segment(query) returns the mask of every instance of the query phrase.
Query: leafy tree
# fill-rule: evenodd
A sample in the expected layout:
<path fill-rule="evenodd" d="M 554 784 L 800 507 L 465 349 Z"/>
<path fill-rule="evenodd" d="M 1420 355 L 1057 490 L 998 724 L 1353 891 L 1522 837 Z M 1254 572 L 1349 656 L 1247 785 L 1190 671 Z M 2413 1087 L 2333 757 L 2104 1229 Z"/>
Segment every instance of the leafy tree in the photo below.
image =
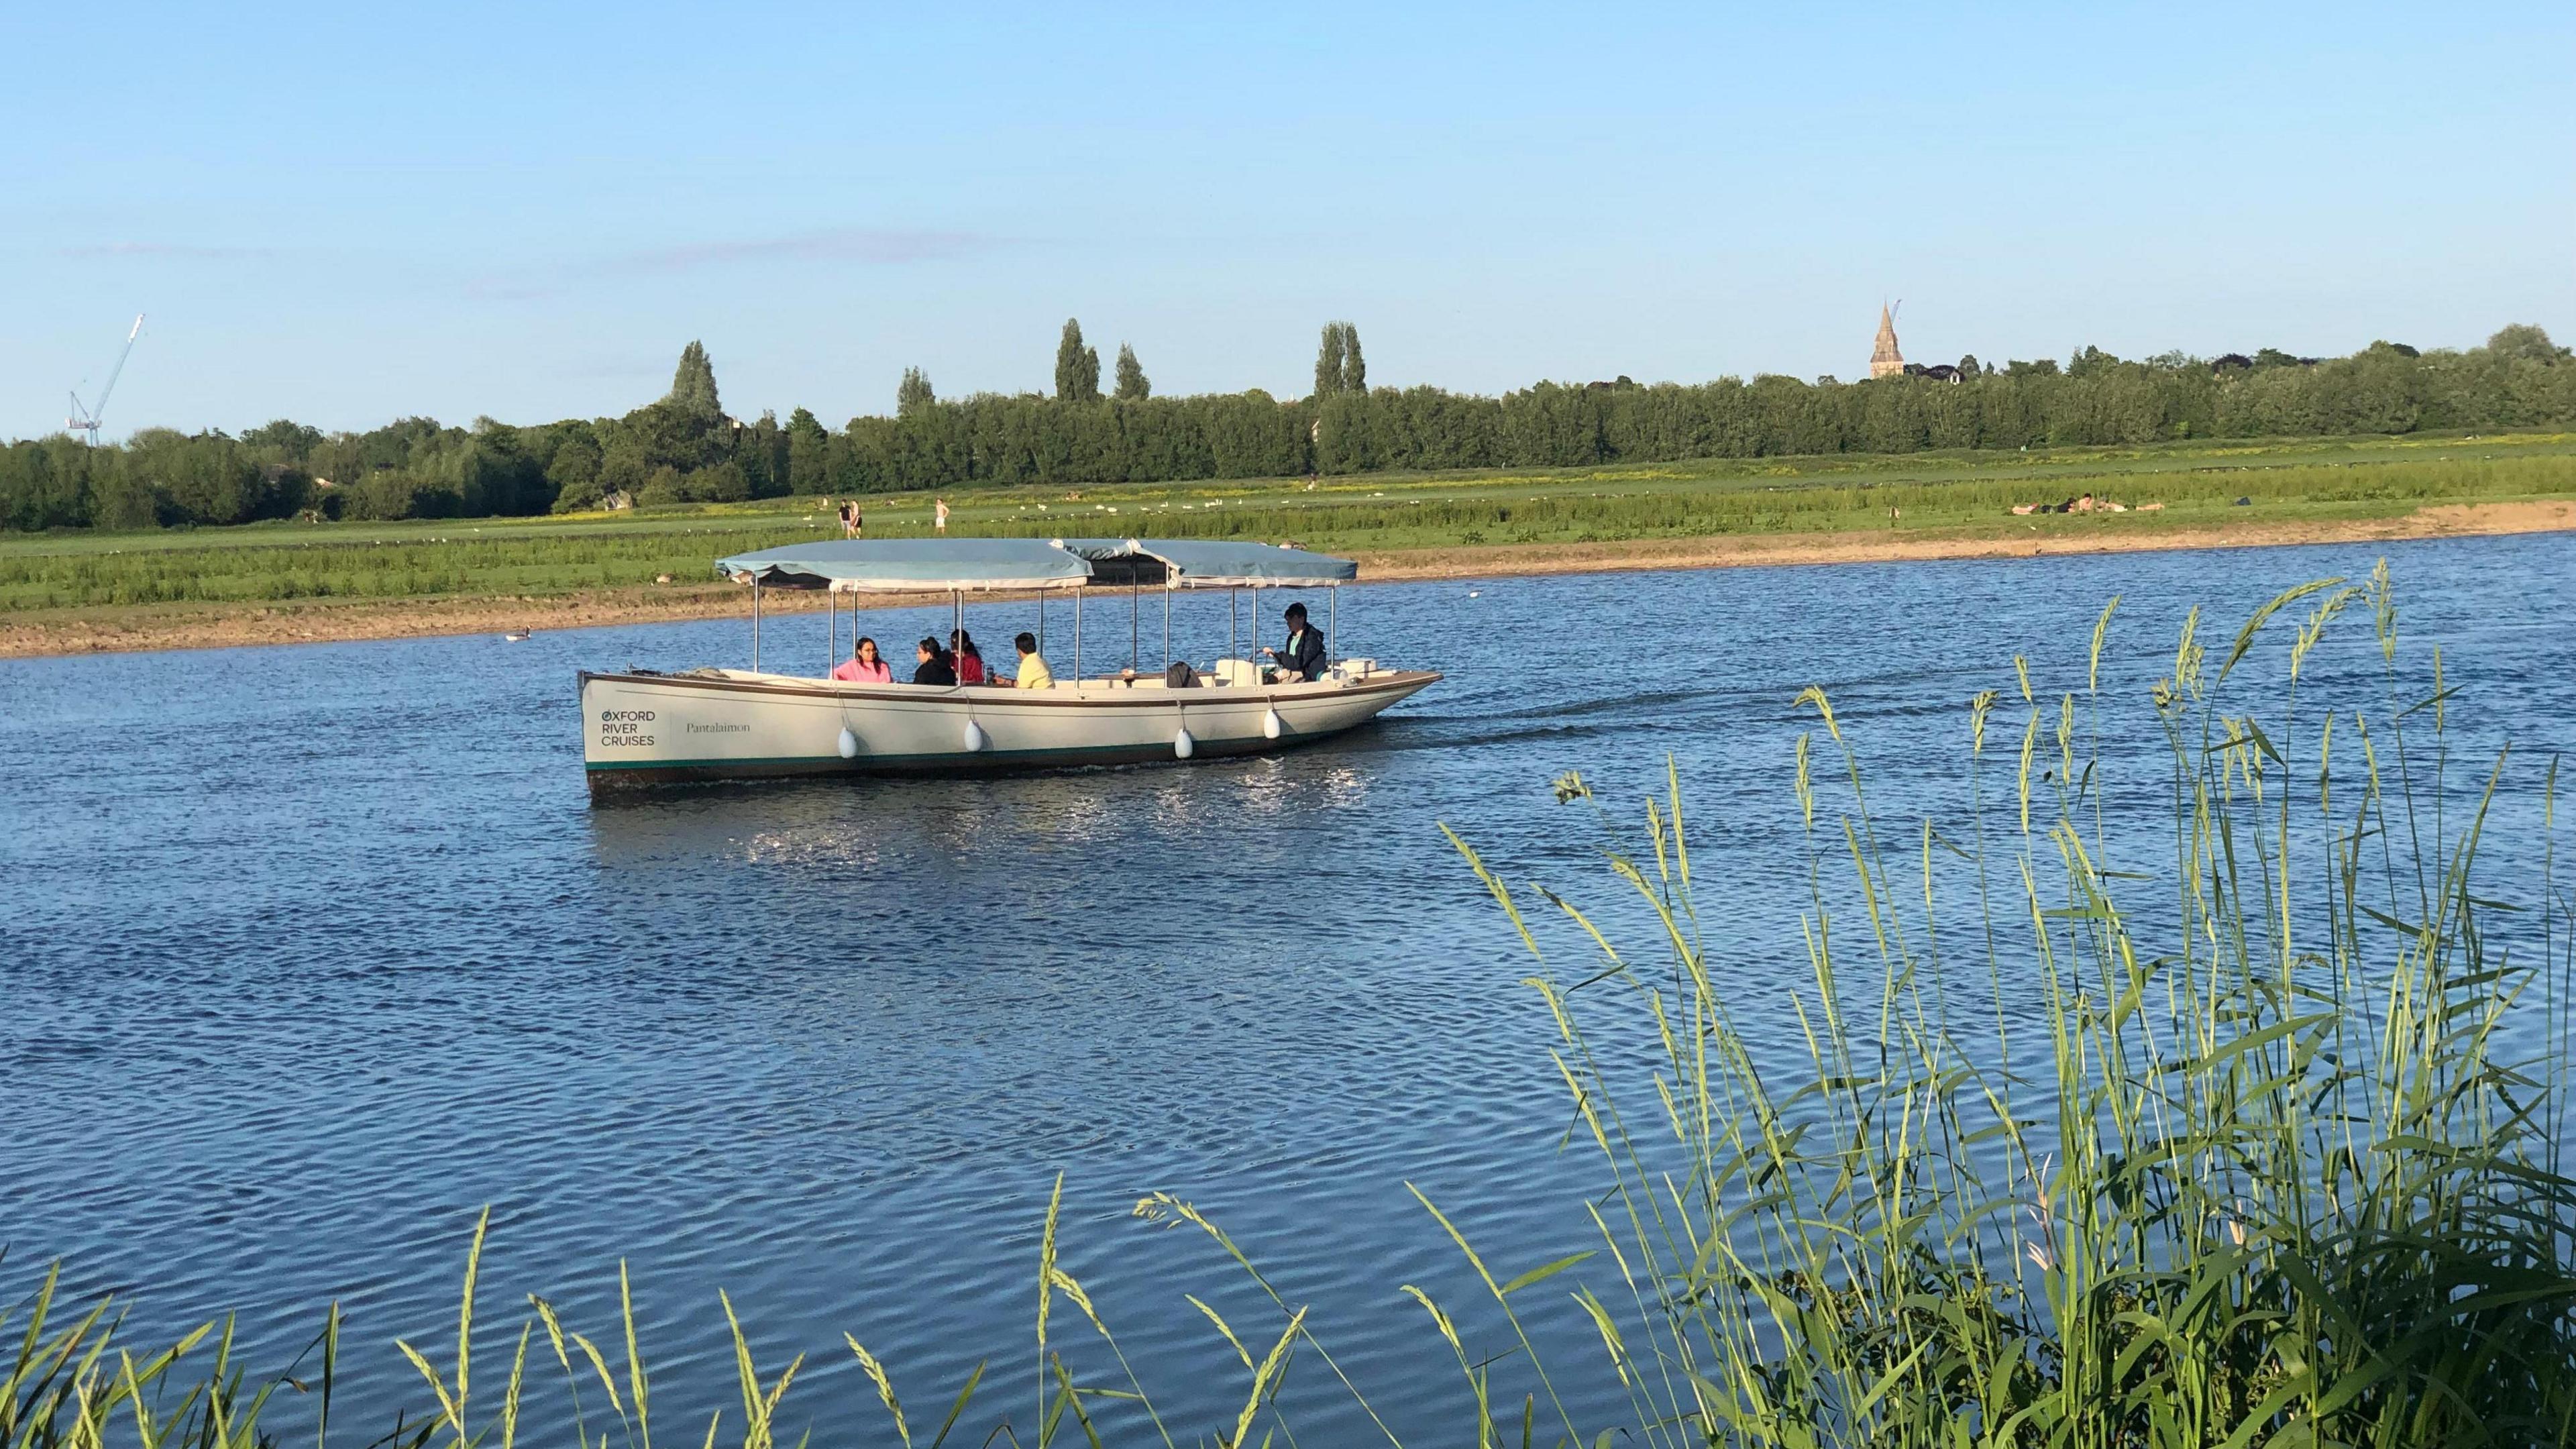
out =
<path fill-rule="evenodd" d="M 1323 328 L 1315 370 L 1314 395 L 1318 401 L 1340 393 L 1344 386 L 1346 351 L 1344 323 L 1328 322 Z"/>
<path fill-rule="evenodd" d="M 2096 346 L 2088 345 L 2073 355 L 2066 366 L 2066 375 L 2072 378 L 2081 378 L 2100 375 L 2118 366 L 2121 359 Z"/>
<path fill-rule="evenodd" d="M 89 471 L 90 522 L 93 527 L 123 531 L 159 526 L 161 502 L 151 484 L 136 476 L 120 455 L 104 466 L 93 465 Z"/>
<path fill-rule="evenodd" d="M 1055 369 L 1055 396 L 1059 401 L 1092 402 L 1100 399 L 1100 360 L 1096 349 L 1085 346 L 1078 320 L 1068 318 L 1061 335 Z"/>
<path fill-rule="evenodd" d="M 640 441 L 650 466 L 668 466 L 682 473 L 719 461 L 727 451 L 728 440 L 723 434 L 720 418 L 712 419 L 688 411 L 668 397 L 636 410 L 621 421 L 622 428 Z"/>
<path fill-rule="evenodd" d="M 732 442 L 730 465 L 736 468 L 747 481 L 748 498 L 781 497 L 789 492 L 789 441 L 773 410 L 765 410 L 750 426 L 736 428 Z"/>
<path fill-rule="evenodd" d="M 918 367 L 907 367 L 904 372 L 897 389 L 897 417 L 911 417 L 937 400 L 925 371 Z"/>
<path fill-rule="evenodd" d="M 546 478 L 556 491 L 551 511 L 570 512 L 594 507 L 601 501 L 601 452 L 596 442 L 588 435 L 575 435 L 564 440 L 557 448 L 553 459 L 546 469 Z"/>
<path fill-rule="evenodd" d="M 1971 353 L 1962 357 L 1956 365 L 1958 371 L 1964 379 L 1972 381 L 1981 377 L 1980 365 L 1977 358 Z"/>
<path fill-rule="evenodd" d="M 2289 367 L 2301 365 L 2302 359 L 2294 355 L 2275 348 L 2265 347 L 2257 350 L 2254 361 L 2257 368 Z"/>
<path fill-rule="evenodd" d="M 1343 360 L 1339 391 L 1347 393 L 1363 393 L 1367 392 L 1366 371 L 1359 337 L 1354 324 L 1346 322 L 1340 324 L 1343 336 Z"/>
<path fill-rule="evenodd" d="M 281 418 L 244 433 L 240 440 L 245 446 L 273 454 L 282 459 L 298 462 L 305 461 L 324 437 L 319 429 Z"/>
<path fill-rule="evenodd" d="M 649 481 L 654 469 L 648 458 L 641 438 L 632 430 L 620 428 L 604 439 L 598 481 L 603 498 L 611 492 L 623 492 L 631 498 L 637 496 Z"/>
<path fill-rule="evenodd" d="M 751 486 L 745 470 L 739 463 L 729 461 L 688 473 L 681 480 L 679 495 L 684 501 L 707 501 L 730 502 L 746 500 L 752 496 Z"/>
<path fill-rule="evenodd" d="M 1151 395 L 1150 382 L 1137 359 L 1131 345 L 1122 342 L 1117 355 L 1115 377 L 1115 397 L 1124 402 L 1142 402 Z"/>
<path fill-rule="evenodd" d="M 682 476 L 678 470 L 666 464 L 651 470 L 634 496 L 639 505 L 648 506 L 686 501 Z"/>
<path fill-rule="evenodd" d="M 2553 363 L 2569 357 L 2567 350 L 2555 346 L 2544 329 L 2533 324 L 2512 324 L 2500 329 L 2489 338 L 2485 346 L 2487 352 L 2501 358 Z"/>
<path fill-rule="evenodd" d="M 701 342 L 693 340 L 683 349 L 667 400 L 681 417 L 704 428 L 711 428 L 722 421 L 723 415 L 711 362 Z"/>
<path fill-rule="evenodd" d="M 787 442 L 789 492 L 801 494 L 821 494 L 832 490 L 829 474 L 831 457 L 831 437 L 809 410 L 799 407 L 792 412 L 785 429 Z"/>

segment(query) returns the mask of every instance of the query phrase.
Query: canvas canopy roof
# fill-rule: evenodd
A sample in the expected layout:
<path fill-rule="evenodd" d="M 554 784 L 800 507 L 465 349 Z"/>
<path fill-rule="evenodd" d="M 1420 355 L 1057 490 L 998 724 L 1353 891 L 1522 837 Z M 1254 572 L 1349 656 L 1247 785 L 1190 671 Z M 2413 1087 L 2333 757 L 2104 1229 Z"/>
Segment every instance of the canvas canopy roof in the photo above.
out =
<path fill-rule="evenodd" d="M 1095 564 L 1095 579 L 1128 582 L 1130 575 L 1118 567 L 1122 560 L 1151 560 L 1163 568 L 1146 573 L 1139 582 L 1187 587 L 1263 587 L 1327 585 L 1356 579 L 1358 570 L 1355 562 L 1305 550 L 1238 541 L 1131 539 L 1058 539 L 1056 545 Z"/>
<path fill-rule="evenodd" d="M 824 540 L 745 553 L 717 560 L 716 570 L 725 577 L 766 587 L 851 592 L 989 592 L 1079 588 L 1088 583 L 1191 587 L 1259 587 L 1328 585 L 1357 578 L 1356 563 L 1306 550 L 1227 540 L 987 539 Z"/>
<path fill-rule="evenodd" d="M 826 540 L 750 552 L 718 560 L 715 568 L 723 576 L 768 587 L 863 592 L 983 592 L 1079 588 L 1092 576 L 1088 562 L 1041 539 Z"/>

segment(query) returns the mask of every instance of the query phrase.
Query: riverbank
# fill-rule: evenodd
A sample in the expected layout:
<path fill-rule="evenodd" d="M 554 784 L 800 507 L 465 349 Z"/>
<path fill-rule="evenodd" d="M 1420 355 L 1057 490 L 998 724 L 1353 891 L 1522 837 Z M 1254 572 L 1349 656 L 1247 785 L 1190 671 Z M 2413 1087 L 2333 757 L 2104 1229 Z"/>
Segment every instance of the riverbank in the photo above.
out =
<path fill-rule="evenodd" d="M 2576 530 L 2576 500 L 2527 499 L 2427 506 L 2391 515 L 2187 518 L 2156 514 L 2050 515 L 1968 526 L 1630 539 L 1593 542 L 1461 543 L 1435 547 L 1351 550 L 1368 582 L 1480 578 L 1618 571 L 2037 556 L 2377 541 Z M 746 602 L 739 586 L 710 582 L 616 587 L 548 594 L 111 605 L 0 615 L 0 658 L 589 628 L 742 616 Z M 779 613 L 820 609 L 819 597 L 770 594 Z M 933 596 L 871 599 L 876 608 L 935 601 Z"/>

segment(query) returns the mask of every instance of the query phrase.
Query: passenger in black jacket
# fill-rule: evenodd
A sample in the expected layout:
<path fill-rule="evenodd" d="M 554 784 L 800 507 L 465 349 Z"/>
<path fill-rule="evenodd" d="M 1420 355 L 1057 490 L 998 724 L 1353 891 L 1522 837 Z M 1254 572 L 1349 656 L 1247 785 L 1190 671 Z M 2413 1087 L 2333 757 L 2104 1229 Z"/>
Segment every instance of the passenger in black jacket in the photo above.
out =
<path fill-rule="evenodd" d="M 1306 609 L 1302 603 L 1291 603 L 1284 614 L 1289 633 L 1286 649 L 1264 649 L 1278 665 L 1284 682 L 1309 681 L 1319 679 L 1327 666 L 1325 642 L 1308 626 Z"/>
<path fill-rule="evenodd" d="M 918 665 L 911 681 L 918 685 L 952 686 L 957 683 L 956 673 L 947 653 L 939 647 L 935 639 L 923 638 L 917 646 Z"/>

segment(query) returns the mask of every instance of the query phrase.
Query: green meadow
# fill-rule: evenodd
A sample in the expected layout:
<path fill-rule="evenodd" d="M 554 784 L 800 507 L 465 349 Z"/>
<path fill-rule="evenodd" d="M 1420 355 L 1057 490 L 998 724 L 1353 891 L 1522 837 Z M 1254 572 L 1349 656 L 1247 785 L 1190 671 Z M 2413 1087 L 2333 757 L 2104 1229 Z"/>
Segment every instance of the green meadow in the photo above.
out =
<path fill-rule="evenodd" d="M 1896 537 L 2082 538 L 2246 521 L 2334 523 L 2399 516 L 2428 505 L 2576 497 L 2576 434 L 2544 433 L 1915 454 L 1796 457 L 1603 467 L 1079 487 L 1029 486 L 952 492 L 952 532 L 962 535 L 1153 535 L 1249 538 L 1343 552 L 1382 553 L 1499 545 L 1870 532 Z M 714 557 L 832 534 L 835 520 L 820 498 L 799 498 L 540 517 L 378 522 L 280 522 L 120 533 L 81 530 L 0 537 L 0 615 L 32 615 L 130 606 L 543 597 L 709 583 Z M 913 537 L 930 533 L 930 494 L 867 495 L 867 537 Z M 2013 505 L 2059 503 L 2088 492 L 2140 512 L 2013 516 Z"/>

